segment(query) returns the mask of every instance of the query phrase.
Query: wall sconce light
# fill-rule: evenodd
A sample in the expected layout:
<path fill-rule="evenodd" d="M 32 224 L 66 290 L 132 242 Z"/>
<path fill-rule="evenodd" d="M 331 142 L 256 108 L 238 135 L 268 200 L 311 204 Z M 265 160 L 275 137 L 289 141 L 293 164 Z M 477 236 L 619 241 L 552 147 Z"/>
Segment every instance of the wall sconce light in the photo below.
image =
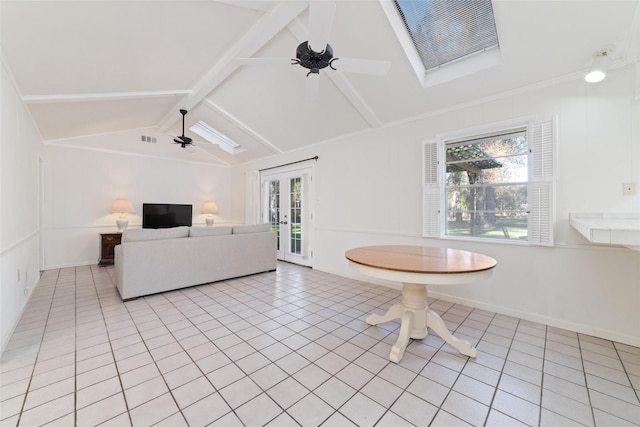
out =
<path fill-rule="evenodd" d="M 219 213 L 218 212 L 218 208 L 215 202 L 213 201 L 207 201 L 203 204 L 202 209 L 202 213 L 208 215 L 206 218 L 206 225 L 209 227 L 213 226 L 214 222 L 213 214 Z"/>
<path fill-rule="evenodd" d="M 594 83 L 602 81 L 606 76 L 606 72 L 609 66 L 613 50 L 613 46 L 608 46 L 602 49 L 601 49 L 594 54 L 594 57 L 587 73 L 585 76 L 585 81 L 589 83 Z"/>
<path fill-rule="evenodd" d="M 123 232 L 126 228 L 128 224 L 128 219 L 125 214 L 134 214 L 135 211 L 131 202 L 127 199 L 116 199 L 113 204 L 110 210 L 110 213 L 116 213 L 120 215 L 116 222 L 118 228 L 118 232 Z"/>

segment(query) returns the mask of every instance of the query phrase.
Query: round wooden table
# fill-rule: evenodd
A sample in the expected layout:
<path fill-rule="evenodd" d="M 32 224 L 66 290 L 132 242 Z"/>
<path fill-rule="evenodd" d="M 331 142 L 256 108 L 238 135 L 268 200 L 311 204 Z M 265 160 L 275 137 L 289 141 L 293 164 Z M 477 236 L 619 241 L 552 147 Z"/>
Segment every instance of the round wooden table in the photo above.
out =
<path fill-rule="evenodd" d="M 457 338 L 452 335 L 439 315 L 427 306 L 427 285 L 447 285 L 472 283 L 490 277 L 497 263 L 495 259 L 481 254 L 456 249 L 416 246 L 373 246 L 350 249 L 345 254 L 352 268 L 368 276 L 391 281 L 402 282 L 402 304 L 393 305 L 384 315 L 370 315 L 366 320 L 367 324 L 374 325 L 401 318 L 401 326 L 398 339 L 390 353 L 390 360 L 397 363 L 401 360 L 410 338 L 421 339 L 427 337 L 429 327 L 449 344 L 465 355 L 475 357 L 477 353 L 475 348 L 468 342 Z"/>

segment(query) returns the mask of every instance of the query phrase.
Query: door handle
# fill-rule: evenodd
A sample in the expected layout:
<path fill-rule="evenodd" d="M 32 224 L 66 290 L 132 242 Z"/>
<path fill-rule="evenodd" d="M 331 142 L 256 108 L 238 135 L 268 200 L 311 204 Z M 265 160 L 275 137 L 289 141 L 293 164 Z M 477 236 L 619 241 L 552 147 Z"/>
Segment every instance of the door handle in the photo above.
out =
<path fill-rule="evenodd" d="M 286 225 L 287 223 L 287 221 L 280 221 L 280 224 Z"/>

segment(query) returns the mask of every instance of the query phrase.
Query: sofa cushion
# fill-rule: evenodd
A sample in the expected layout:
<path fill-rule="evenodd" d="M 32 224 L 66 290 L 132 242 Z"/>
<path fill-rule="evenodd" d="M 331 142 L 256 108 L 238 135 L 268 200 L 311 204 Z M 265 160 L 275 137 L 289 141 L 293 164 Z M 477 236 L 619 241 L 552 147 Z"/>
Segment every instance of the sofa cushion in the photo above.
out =
<path fill-rule="evenodd" d="M 200 237 L 209 236 L 228 235 L 232 234 L 232 227 L 228 226 L 224 226 L 220 227 L 191 227 L 189 231 L 189 237 Z"/>
<path fill-rule="evenodd" d="M 189 227 L 185 226 L 181 226 L 179 227 L 161 229 L 128 229 L 123 232 L 122 238 L 122 242 L 146 241 L 151 240 L 156 240 L 178 238 L 184 238 L 189 236 Z"/>
<path fill-rule="evenodd" d="M 233 234 L 243 234 L 250 233 L 267 232 L 271 231 L 271 224 L 267 223 L 262 224 L 250 225 L 243 225 L 233 226 Z"/>

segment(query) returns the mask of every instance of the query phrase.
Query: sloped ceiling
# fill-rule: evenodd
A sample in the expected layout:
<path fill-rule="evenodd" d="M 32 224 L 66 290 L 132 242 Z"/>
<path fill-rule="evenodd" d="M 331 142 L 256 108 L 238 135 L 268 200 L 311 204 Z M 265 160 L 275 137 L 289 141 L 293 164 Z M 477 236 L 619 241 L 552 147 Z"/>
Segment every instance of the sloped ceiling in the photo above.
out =
<path fill-rule="evenodd" d="M 285 64 L 245 65 L 237 58 L 260 57 L 294 58 L 296 46 L 307 38 L 308 1 L 55 1 L 0 1 L 2 55 L 45 141 L 57 144 L 84 144 L 85 136 L 99 135 L 88 146 L 184 159 L 180 146 L 171 144 L 172 135 L 181 134 L 180 108 L 188 108 L 187 127 L 201 119 L 240 144 L 246 151 L 233 156 L 189 133 L 198 143 L 199 161 L 231 166 L 357 132 L 523 87 L 584 72 L 596 50 L 607 44 L 615 45 L 614 64 L 620 66 L 638 60 L 640 15 L 638 0 L 552 1 L 493 0 L 502 58 L 501 65 L 425 89 L 419 82 L 378 0 L 338 0 L 330 38 L 336 56 L 388 60 L 393 63 L 387 76 L 379 77 L 329 70 L 321 70 L 320 95 L 311 101 L 304 96 L 305 68 Z M 138 137 L 138 133 L 159 138 L 151 147 Z"/>

